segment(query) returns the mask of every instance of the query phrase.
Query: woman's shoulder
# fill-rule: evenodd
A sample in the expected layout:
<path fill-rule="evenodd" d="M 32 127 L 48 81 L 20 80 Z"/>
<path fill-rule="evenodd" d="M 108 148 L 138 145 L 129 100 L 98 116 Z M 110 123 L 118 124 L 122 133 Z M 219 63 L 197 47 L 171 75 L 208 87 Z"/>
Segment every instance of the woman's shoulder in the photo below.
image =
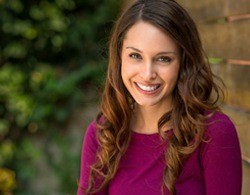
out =
<path fill-rule="evenodd" d="M 229 116 L 222 112 L 217 112 L 219 111 L 212 113 L 211 113 L 206 116 L 207 117 L 206 122 L 206 130 L 209 131 L 215 131 L 213 130 L 222 131 L 228 129 L 235 128 L 234 124 L 230 118 Z"/>
<path fill-rule="evenodd" d="M 91 149 L 97 148 L 98 144 L 96 135 L 96 120 L 94 120 L 90 122 L 85 132 L 84 137 L 84 146 L 85 144 L 87 148 L 88 147 L 93 148 Z"/>
<path fill-rule="evenodd" d="M 205 140 L 209 140 L 217 142 L 230 142 L 238 139 L 236 128 L 229 116 L 222 112 L 215 112 L 210 114 L 209 113 L 207 120 L 206 119 L 205 134 Z"/>
<path fill-rule="evenodd" d="M 237 131 L 234 124 L 230 118 L 225 114 L 221 112 L 214 112 L 207 120 L 204 137 L 199 148 L 200 148 L 201 159 L 203 159 L 203 164 L 207 164 L 206 163 L 207 158 L 213 158 L 219 160 L 223 156 L 229 156 L 234 153 L 240 156 L 240 149 L 238 136 Z"/>
<path fill-rule="evenodd" d="M 94 120 L 89 123 L 87 128 L 85 132 L 85 136 L 91 136 L 91 137 L 95 136 L 96 132 L 96 120 Z"/>

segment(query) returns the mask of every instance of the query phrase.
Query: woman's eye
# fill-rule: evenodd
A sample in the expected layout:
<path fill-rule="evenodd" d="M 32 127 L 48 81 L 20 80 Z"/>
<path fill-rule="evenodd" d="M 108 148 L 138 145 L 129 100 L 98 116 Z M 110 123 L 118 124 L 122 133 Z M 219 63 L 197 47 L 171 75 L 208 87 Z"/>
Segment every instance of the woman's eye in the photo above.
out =
<path fill-rule="evenodd" d="M 142 59 L 141 55 L 137 53 L 132 53 L 128 55 L 130 56 L 128 57 L 135 59 Z"/>
<path fill-rule="evenodd" d="M 163 57 L 159 57 L 158 60 L 159 62 L 170 63 L 171 62 L 171 58 L 170 57 L 162 56 Z"/>

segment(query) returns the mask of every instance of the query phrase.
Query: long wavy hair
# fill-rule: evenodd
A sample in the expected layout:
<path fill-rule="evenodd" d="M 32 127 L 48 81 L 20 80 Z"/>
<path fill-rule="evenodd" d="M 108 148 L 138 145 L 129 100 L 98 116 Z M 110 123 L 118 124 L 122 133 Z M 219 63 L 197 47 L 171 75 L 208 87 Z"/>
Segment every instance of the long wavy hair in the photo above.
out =
<path fill-rule="evenodd" d="M 97 123 L 96 127 L 97 137 L 99 147 L 95 163 L 91 166 L 88 189 L 86 189 L 86 194 L 90 194 L 98 191 L 105 187 L 116 174 L 120 160 L 128 147 L 131 137 L 131 131 L 129 128 L 132 114 L 131 103 L 131 97 L 124 84 L 121 77 L 121 54 L 124 38 L 129 29 L 138 21 L 143 21 L 148 22 L 162 30 L 174 40 L 181 50 L 181 61 L 178 81 L 174 90 L 173 101 L 173 107 L 171 111 L 165 113 L 158 121 L 158 129 L 160 136 L 164 136 L 162 129 L 167 122 L 171 120 L 173 127 L 173 135 L 164 139 L 169 139 L 169 144 L 165 154 L 165 162 L 166 164 L 163 175 L 163 187 L 168 189 L 173 194 L 175 194 L 175 183 L 180 173 L 183 161 L 194 151 L 203 140 L 205 128 L 205 123 L 208 113 L 212 113 L 219 109 L 217 103 L 220 98 L 221 92 L 220 88 L 214 81 L 215 75 L 213 75 L 202 47 L 201 41 L 195 23 L 186 11 L 178 3 L 173 0 L 136 0 L 122 12 L 114 27 L 109 45 L 109 61 L 106 81 L 100 105 L 100 111 L 96 119 Z"/>

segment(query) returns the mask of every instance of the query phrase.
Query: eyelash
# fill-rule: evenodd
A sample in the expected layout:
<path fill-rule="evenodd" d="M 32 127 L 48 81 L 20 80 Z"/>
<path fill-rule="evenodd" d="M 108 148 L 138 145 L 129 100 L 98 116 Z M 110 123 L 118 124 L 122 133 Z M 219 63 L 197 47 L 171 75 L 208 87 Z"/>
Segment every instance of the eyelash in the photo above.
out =
<path fill-rule="evenodd" d="M 128 55 L 130 56 L 129 57 L 133 59 L 140 60 L 138 59 L 142 59 L 141 55 L 137 53 L 132 53 Z"/>
<path fill-rule="evenodd" d="M 173 60 L 169 57 L 164 56 L 160 57 L 156 60 L 158 61 L 166 63 L 169 63 Z"/>

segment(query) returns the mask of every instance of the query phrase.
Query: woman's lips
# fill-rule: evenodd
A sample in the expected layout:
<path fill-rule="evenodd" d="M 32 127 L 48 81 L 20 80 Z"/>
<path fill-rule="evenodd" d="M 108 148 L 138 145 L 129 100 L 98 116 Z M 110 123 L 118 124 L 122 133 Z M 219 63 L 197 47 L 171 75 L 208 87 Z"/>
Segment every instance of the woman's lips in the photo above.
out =
<path fill-rule="evenodd" d="M 135 84 L 139 90 L 144 92 L 147 93 L 151 93 L 149 94 L 156 92 L 157 90 L 158 88 L 159 90 L 160 84 L 149 84 L 151 85 L 145 84 L 147 85 L 135 82 Z"/>

